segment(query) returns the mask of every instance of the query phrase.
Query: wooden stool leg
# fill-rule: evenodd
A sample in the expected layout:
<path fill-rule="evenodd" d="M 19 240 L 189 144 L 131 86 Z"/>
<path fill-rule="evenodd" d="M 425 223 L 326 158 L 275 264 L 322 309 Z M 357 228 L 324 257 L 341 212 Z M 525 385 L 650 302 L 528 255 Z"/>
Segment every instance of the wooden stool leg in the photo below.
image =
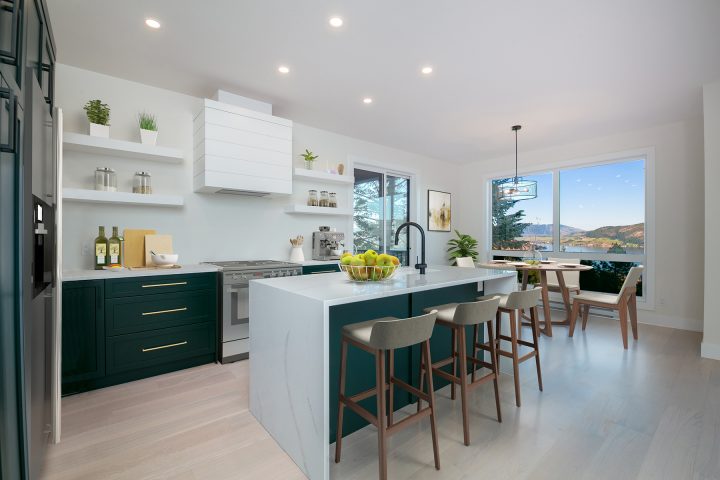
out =
<path fill-rule="evenodd" d="M 500 367 L 499 355 L 498 351 L 500 346 L 501 324 L 502 317 L 502 313 L 498 310 L 496 314 L 496 322 L 495 328 L 496 334 L 495 338 L 496 358 L 498 369 L 498 372 Z"/>
<path fill-rule="evenodd" d="M 636 340 L 638 340 L 638 326 L 636 293 L 632 293 L 629 298 L 628 302 L 630 321 L 632 329 L 633 337 Z"/>
<path fill-rule="evenodd" d="M 586 329 L 587 324 L 589 315 L 590 305 L 585 305 L 583 306 L 582 319 L 582 330 L 585 331 Z"/>
<path fill-rule="evenodd" d="M 473 350 L 472 356 L 475 360 L 477 358 L 479 338 L 479 330 L 477 324 L 473 326 L 473 338 L 472 336 Z M 477 366 L 476 362 L 472 362 L 472 366 L 471 381 L 473 383 L 475 382 Z"/>
<path fill-rule="evenodd" d="M 425 357 L 421 346 L 421 357 L 419 375 L 419 391 L 423 391 L 424 386 L 425 372 L 427 370 L 431 370 L 432 366 L 426 368 Z M 422 407 L 422 399 L 418 397 L 417 402 L 417 412 L 419 413 Z"/>
<path fill-rule="evenodd" d="M 426 369 L 428 389 L 430 414 L 431 430 L 433 446 L 434 459 L 436 471 L 440 469 L 440 464 L 438 438 L 436 425 L 435 410 L 435 403 L 434 388 L 432 374 L 432 369 Z M 432 365 L 430 350 L 430 342 L 428 340 L 423 343 L 422 347 L 425 359 L 426 365 Z"/>
<path fill-rule="evenodd" d="M 389 366 L 388 371 L 389 397 L 388 405 L 387 409 L 388 423 L 388 427 L 393 426 L 394 396 L 394 386 L 392 380 L 394 376 L 394 350 L 390 350 L 388 353 L 388 362 Z"/>
<path fill-rule="evenodd" d="M 377 410 L 378 434 L 378 448 L 379 470 L 379 476 L 380 480 L 387 480 L 387 463 L 386 440 L 386 423 L 385 400 L 385 352 L 379 349 L 376 354 L 376 388 Z"/>
<path fill-rule="evenodd" d="M 464 436 L 464 442 L 466 446 L 470 444 L 469 428 L 467 388 L 467 358 L 466 335 L 465 327 L 464 326 L 458 329 L 458 343 L 460 374 L 460 387 L 461 395 Z"/>
<path fill-rule="evenodd" d="M 340 370 L 339 393 L 338 415 L 337 420 L 336 445 L 335 456 L 335 462 L 339 464 L 341 456 L 342 438 L 343 417 L 345 405 L 343 400 L 345 391 L 346 371 L 347 352 L 348 344 L 343 338 L 341 341 L 341 357 Z"/>
<path fill-rule="evenodd" d="M 547 272 L 543 270 L 539 270 L 540 276 L 542 291 L 541 295 L 543 304 L 543 311 L 545 323 L 545 334 L 550 337 L 552 336 L 552 321 L 550 309 L 549 300 L 547 280 Z"/>
<path fill-rule="evenodd" d="M 499 370 L 497 362 L 497 357 L 495 341 L 493 333 L 493 321 L 487 322 L 488 342 L 490 352 L 492 368 L 494 374 L 494 378 L 493 380 L 497 414 L 498 422 L 502 422 L 501 409 L 499 394 L 499 385 L 498 381 L 499 375 Z M 475 341 L 477 344 L 478 340 L 476 337 Z"/>
<path fill-rule="evenodd" d="M 619 316 L 621 332 L 624 349 L 628 349 L 628 327 L 627 322 L 628 310 L 627 301 L 621 298 L 619 306 Z"/>
<path fill-rule="evenodd" d="M 516 311 L 512 310 L 509 314 L 510 320 L 510 326 L 511 344 L 513 368 L 514 384 L 515 388 L 516 404 L 519 408 L 521 405 L 520 385 L 519 378 L 519 367 L 518 346 L 517 339 L 516 316 Z"/>
<path fill-rule="evenodd" d="M 452 375 L 457 377 L 457 357 L 458 353 L 457 344 L 457 330 L 454 328 L 451 329 L 452 355 L 453 359 L 452 368 Z M 451 384 L 451 399 L 454 400 L 456 399 L 456 385 L 453 381 Z"/>
<path fill-rule="evenodd" d="M 537 329 L 533 327 L 533 340 L 535 353 L 535 357 L 537 373 L 539 388 L 540 391 L 543 391 L 543 387 L 541 370 L 539 349 Z M 538 316 L 537 307 L 533 307 L 531 310 L 531 314 L 532 322 L 535 326 L 538 322 Z"/>
<path fill-rule="evenodd" d="M 569 331 L 568 336 L 573 338 L 576 323 L 579 312 L 581 305 L 577 300 L 573 302 L 572 308 L 569 319 Z"/>

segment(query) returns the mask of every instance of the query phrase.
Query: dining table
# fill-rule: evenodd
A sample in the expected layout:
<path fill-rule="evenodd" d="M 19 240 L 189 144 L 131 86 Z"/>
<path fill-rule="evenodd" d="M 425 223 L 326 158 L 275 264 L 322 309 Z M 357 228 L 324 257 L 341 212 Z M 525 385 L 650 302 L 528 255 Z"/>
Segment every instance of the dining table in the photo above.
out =
<path fill-rule="evenodd" d="M 552 325 L 569 326 L 572 307 L 570 295 L 562 272 L 587 271 L 594 269 L 589 265 L 559 262 L 548 260 L 532 263 L 520 261 L 491 260 L 490 262 L 477 264 L 480 268 L 522 271 L 521 289 L 526 291 L 530 272 L 536 271 L 539 275 L 543 308 L 543 320 L 541 332 L 548 336 L 552 337 Z M 550 314 L 549 295 L 547 272 L 555 272 L 565 308 L 565 316 L 564 320 L 553 321 Z M 521 313 L 522 318 L 528 318 L 522 311 Z"/>

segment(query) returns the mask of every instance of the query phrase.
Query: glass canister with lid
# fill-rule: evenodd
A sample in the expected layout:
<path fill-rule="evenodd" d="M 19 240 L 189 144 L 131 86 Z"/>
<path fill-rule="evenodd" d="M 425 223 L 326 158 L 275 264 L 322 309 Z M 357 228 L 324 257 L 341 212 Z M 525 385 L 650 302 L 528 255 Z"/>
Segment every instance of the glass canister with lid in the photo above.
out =
<path fill-rule="evenodd" d="M 318 202 L 319 203 L 317 190 L 312 189 L 308 191 L 307 207 L 308 206 L 318 206 Z"/>
<path fill-rule="evenodd" d="M 320 192 L 320 196 L 319 205 L 321 207 L 328 207 L 329 205 L 329 196 L 327 191 L 324 190 Z"/>
<path fill-rule="evenodd" d="M 328 206 L 332 208 L 337 208 L 337 196 L 335 192 L 330 192 L 329 195 L 329 202 Z"/>
<path fill-rule="evenodd" d="M 104 191 L 110 191 L 114 192 L 117 191 L 117 178 L 115 170 L 111 168 L 105 167 L 98 167 L 95 171 L 95 190 Z"/>
<path fill-rule="evenodd" d="M 144 171 L 135 172 L 133 183 L 133 193 L 148 194 L 152 194 L 151 177 L 151 173 Z"/>

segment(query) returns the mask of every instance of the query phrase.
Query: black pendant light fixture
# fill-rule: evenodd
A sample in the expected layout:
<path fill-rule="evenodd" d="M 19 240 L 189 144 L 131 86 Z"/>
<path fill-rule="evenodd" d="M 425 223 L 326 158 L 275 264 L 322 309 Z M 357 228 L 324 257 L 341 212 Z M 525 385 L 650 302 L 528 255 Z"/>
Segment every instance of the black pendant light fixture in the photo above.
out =
<path fill-rule="evenodd" d="M 521 125 L 514 125 L 511 130 L 515 132 L 515 176 L 511 179 L 498 185 L 498 198 L 502 200 L 519 201 L 533 199 L 537 197 L 537 181 L 526 180 L 518 176 L 518 131 L 522 128 Z"/>

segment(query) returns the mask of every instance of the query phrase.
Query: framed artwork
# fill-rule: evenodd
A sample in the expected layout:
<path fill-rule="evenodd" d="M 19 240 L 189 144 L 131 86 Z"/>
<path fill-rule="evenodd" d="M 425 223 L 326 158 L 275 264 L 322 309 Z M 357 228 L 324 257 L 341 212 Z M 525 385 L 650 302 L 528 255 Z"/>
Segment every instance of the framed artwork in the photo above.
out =
<path fill-rule="evenodd" d="M 428 231 L 451 232 L 451 194 L 446 192 L 428 190 Z"/>

